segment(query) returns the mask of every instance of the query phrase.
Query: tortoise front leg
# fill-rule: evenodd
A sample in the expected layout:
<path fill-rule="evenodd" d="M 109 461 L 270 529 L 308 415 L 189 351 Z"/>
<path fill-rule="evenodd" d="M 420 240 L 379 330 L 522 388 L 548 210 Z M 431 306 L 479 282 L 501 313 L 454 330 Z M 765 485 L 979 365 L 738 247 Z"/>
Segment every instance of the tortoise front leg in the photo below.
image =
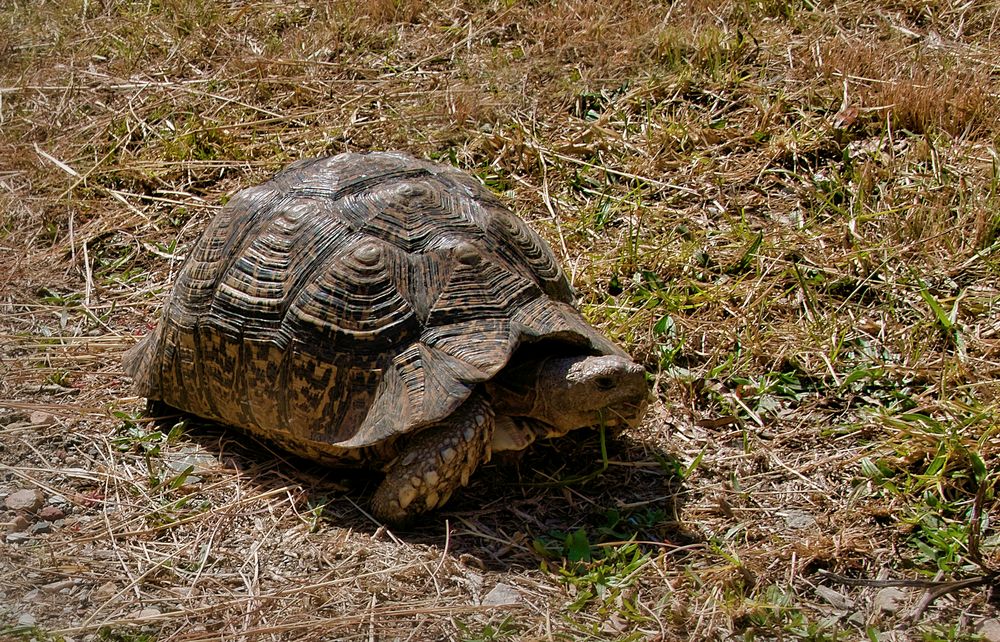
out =
<path fill-rule="evenodd" d="M 419 431 L 416 435 L 406 440 L 398 458 L 388 467 L 385 478 L 376 491 L 372 500 L 372 508 L 375 516 L 384 521 L 395 524 L 405 523 L 417 515 L 440 506 L 447 502 L 454 490 L 467 484 L 470 476 L 479 464 L 489 460 L 494 428 L 494 414 L 491 406 L 481 395 L 475 394 L 444 422 Z"/>

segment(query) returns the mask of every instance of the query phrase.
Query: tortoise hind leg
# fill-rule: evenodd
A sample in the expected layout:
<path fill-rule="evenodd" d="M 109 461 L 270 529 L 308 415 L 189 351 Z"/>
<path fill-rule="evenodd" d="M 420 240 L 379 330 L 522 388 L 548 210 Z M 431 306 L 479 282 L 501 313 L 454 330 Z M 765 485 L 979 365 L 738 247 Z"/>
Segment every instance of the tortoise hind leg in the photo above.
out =
<path fill-rule="evenodd" d="M 469 477 L 479 464 L 489 460 L 494 424 L 494 413 L 488 402 L 479 395 L 472 395 L 446 422 L 424 429 L 405 441 L 399 457 L 389 466 L 385 478 L 376 491 L 372 500 L 373 513 L 381 520 L 396 524 L 404 523 L 421 513 L 441 506 L 448 500 L 454 490 L 467 484 Z"/>

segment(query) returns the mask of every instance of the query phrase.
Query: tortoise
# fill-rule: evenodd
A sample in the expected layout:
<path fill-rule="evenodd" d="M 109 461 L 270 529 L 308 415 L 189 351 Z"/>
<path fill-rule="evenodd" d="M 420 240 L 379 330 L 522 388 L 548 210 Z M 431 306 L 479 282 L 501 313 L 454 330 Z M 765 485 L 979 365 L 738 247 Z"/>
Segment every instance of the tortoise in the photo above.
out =
<path fill-rule="evenodd" d="M 208 226 L 182 265 L 156 328 L 125 354 L 124 366 L 140 395 L 160 404 L 262 436 L 293 453 L 326 464 L 367 468 L 386 473 L 372 499 L 372 513 L 385 522 L 400 524 L 443 504 L 494 451 L 522 450 L 537 439 L 562 436 L 574 429 L 602 425 L 614 428 L 637 424 L 649 396 L 644 369 L 585 321 L 573 304 L 573 290 L 548 245 L 472 176 L 452 167 L 420 160 L 400 152 L 347 153 L 295 162 L 261 185 L 238 192 Z"/>

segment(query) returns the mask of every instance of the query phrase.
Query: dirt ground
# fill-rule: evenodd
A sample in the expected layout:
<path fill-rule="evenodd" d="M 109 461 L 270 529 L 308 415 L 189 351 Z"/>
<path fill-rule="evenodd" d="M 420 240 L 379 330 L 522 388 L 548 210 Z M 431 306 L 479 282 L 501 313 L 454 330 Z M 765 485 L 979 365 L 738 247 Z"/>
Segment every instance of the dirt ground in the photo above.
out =
<path fill-rule="evenodd" d="M 872 3 L 790 1 L 439 2 L 428 0 L 246 2 L 81 0 L 0 3 L 0 641 L 417 640 L 1000 640 L 997 521 L 1000 262 L 1000 4 L 897 0 Z M 655 400 L 641 426 L 616 436 L 588 432 L 485 465 L 445 508 L 404 529 L 386 529 L 366 509 L 378 475 L 323 468 L 224 427 L 182 417 L 153 422 L 122 371 L 121 354 L 151 328 L 185 254 L 226 199 L 301 157 L 369 149 L 398 149 L 463 168 L 479 177 L 550 242 L 578 291 L 583 314 L 647 368 Z"/>

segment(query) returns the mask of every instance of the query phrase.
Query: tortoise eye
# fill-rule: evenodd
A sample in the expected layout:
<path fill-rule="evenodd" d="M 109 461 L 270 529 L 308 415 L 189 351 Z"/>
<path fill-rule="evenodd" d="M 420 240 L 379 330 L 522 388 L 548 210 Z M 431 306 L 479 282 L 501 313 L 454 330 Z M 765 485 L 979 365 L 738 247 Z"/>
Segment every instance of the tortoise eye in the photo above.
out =
<path fill-rule="evenodd" d="M 616 382 L 614 378 L 609 376 L 602 376 L 595 379 L 595 384 L 598 389 L 604 391 L 613 389 L 616 385 Z"/>

